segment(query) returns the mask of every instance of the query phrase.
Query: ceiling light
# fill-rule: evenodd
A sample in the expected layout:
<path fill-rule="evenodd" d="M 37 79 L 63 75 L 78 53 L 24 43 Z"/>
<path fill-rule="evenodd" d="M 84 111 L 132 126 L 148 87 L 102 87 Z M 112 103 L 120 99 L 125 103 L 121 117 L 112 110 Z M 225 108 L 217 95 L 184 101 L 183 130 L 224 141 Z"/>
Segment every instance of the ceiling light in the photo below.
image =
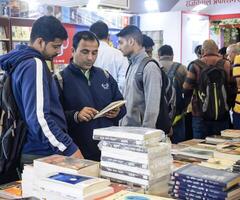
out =
<path fill-rule="evenodd" d="M 147 11 L 152 12 L 153 11 L 157 11 L 159 7 L 158 6 L 158 2 L 155 0 L 145 0 L 144 4 Z"/>
<path fill-rule="evenodd" d="M 91 11 L 96 11 L 100 2 L 100 0 L 89 0 L 87 5 L 87 9 Z"/>
<path fill-rule="evenodd" d="M 207 6 L 206 4 L 200 4 L 196 6 L 191 10 L 197 12 L 198 12 L 208 7 Z"/>

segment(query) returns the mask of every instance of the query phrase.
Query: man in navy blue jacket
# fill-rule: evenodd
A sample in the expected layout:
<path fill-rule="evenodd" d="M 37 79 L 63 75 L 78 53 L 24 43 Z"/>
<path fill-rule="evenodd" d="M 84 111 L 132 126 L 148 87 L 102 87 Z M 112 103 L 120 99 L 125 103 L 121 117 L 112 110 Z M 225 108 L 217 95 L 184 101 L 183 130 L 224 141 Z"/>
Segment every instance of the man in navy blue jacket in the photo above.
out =
<path fill-rule="evenodd" d="M 83 31 L 75 34 L 73 41 L 73 57 L 71 63 L 61 73 L 63 81 L 62 100 L 63 106 L 67 117 L 69 132 L 74 141 L 79 147 L 85 159 L 98 160 L 100 159 L 100 152 L 97 146 L 98 142 L 92 139 L 93 133 L 93 129 L 98 128 L 116 125 L 121 118 L 125 115 L 126 111 L 125 106 L 110 111 L 103 117 L 93 119 L 98 112 L 113 101 L 122 100 L 123 98 L 118 88 L 117 83 L 109 73 L 100 68 L 94 67 L 93 64 L 97 58 L 99 42 L 94 33 L 87 31 Z"/>
<path fill-rule="evenodd" d="M 25 122 L 27 126 L 27 131 L 26 140 L 22 152 L 22 163 L 31 163 L 34 158 L 55 154 L 61 154 L 75 157 L 82 158 L 82 155 L 76 144 L 72 141 L 71 137 L 67 134 L 67 125 L 62 107 L 59 99 L 59 95 L 56 83 L 52 77 L 45 60 L 51 60 L 60 52 L 63 41 L 67 39 L 67 32 L 59 20 L 52 16 L 43 16 L 34 22 L 31 33 L 30 40 L 30 46 L 22 46 L 19 48 L 14 50 L 7 54 L 0 57 L 0 67 L 8 73 L 11 73 L 13 93 L 22 118 Z"/>

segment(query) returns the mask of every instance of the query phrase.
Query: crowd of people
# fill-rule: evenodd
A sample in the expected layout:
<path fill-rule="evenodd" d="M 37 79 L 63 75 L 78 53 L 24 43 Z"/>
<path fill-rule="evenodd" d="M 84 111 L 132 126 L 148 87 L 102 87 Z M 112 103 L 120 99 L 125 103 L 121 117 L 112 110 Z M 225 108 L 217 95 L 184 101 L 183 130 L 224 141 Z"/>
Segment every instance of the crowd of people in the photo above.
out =
<path fill-rule="evenodd" d="M 204 138 L 209 135 L 219 134 L 221 130 L 229 128 L 233 122 L 233 128 L 240 129 L 240 87 L 239 83 L 240 71 L 240 44 L 233 44 L 220 51 L 214 40 L 206 40 L 195 49 L 196 59 L 187 66 L 174 61 L 174 55 L 173 48 L 168 44 L 159 47 L 157 63 L 152 58 L 152 51 L 154 47 L 154 43 L 152 39 L 142 33 L 138 27 L 129 25 L 122 29 L 117 35 L 119 39 L 119 50 L 112 47 L 108 44 L 109 38 L 109 32 L 107 24 L 101 21 L 92 24 L 89 30 L 76 33 L 73 38 L 72 57 L 68 66 L 57 75 L 52 75 L 47 66 L 46 60 L 51 60 L 60 53 L 61 46 L 68 37 L 65 29 L 59 20 L 52 16 L 42 16 L 34 22 L 31 33 L 29 46 L 23 45 L 5 55 L 0 57 L 0 65 L 2 69 L 11 75 L 13 93 L 22 118 L 26 124 L 27 132 L 20 159 L 23 164 L 30 163 L 36 158 L 53 154 L 57 154 L 100 161 L 100 153 L 97 142 L 92 139 L 93 129 L 111 126 L 138 126 L 154 128 L 158 127 L 159 118 L 166 116 L 161 113 L 161 102 L 165 97 L 167 88 L 163 79 L 167 74 L 170 84 L 174 89 L 175 106 L 174 115 L 171 119 L 172 126 L 168 133 L 173 143 L 177 143 L 186 140 L 188 131 L 193 131 L 193 138 Z M 125 105 L 107 112 L 103 117 L 95 119 L 95 115 L 111 102 L 126 99 Z M 188 130 L 185 126 L 185 118 L 188 112 L 192 112 L 192 130 Z M 138 69 L 145 58 L 150 58 L 139 75 Z M 141 77 L 141 89 L 137 76 Z"/>

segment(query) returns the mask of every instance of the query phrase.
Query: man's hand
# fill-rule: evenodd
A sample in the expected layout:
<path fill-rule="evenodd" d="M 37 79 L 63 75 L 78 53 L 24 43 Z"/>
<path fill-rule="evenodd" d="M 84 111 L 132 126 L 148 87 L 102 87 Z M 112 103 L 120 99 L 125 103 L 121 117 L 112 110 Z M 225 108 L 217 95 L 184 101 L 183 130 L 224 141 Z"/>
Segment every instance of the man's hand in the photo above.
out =
<path fill-rule="evenodd" d="M 116 108 L 112 110 L 111 110 L 105 114 L 105 117 L 109 118 L 113 118 L 117 117 L 120 111 L 120 108 L 118 108 L 120 107 Z"/>
<path fill-rule="evenodd" d="M 87 122 L 93 119 L 94 117 L 98 112 L 96 109 L 89 107 L 84 107 L 78 114 L 78 121 L 81 122 Z"/>
<path fill-rule="evenodd" d="M 79 149 L 74 153 L 69 157 L 71 157 L 80 159 L 84 159 L 84 158 L 80 150 Z"/>

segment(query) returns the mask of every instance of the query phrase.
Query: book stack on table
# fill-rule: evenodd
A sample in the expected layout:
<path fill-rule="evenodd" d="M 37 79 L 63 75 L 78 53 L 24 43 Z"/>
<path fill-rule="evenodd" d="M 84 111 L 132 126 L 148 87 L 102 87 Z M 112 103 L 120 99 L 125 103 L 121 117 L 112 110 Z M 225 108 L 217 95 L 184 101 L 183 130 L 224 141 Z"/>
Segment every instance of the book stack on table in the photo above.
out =
<path fill-rule="evenodd" d="M 203 199 L 218 200 L 239 200 L 240 194 L 240 189 L 239 185 L 240 181 L 240 174 L 230 172 L 222 170 L 214 169 L 202 166 L 190 164 L 179 169 L 174 172 L 171 178 L 171 182 L 170 193 L 173 197 L 180 199 L 194 199 L 192 200 L 198 199 L 205 200 Z"/>
<path fill-rule="evenodd" d="M 124 183 L 128 183 L 141 186 L 148 189 L 153 194 L 155 194 L 154 190 L 158 192 L 160 187 L 167 192 L 169 177 L 171 171 L 172 159 L 170 151 L 171 145 L 160 141 L 165 137 L 164 132 L 160 130 L 140 127 L 110 127 L 106 128 L 94 129 L 93 139 L 100 140 L 101 151 L 100 174 L 102 177 L 109 178 L 114 181 L 118 181 Z"/>

